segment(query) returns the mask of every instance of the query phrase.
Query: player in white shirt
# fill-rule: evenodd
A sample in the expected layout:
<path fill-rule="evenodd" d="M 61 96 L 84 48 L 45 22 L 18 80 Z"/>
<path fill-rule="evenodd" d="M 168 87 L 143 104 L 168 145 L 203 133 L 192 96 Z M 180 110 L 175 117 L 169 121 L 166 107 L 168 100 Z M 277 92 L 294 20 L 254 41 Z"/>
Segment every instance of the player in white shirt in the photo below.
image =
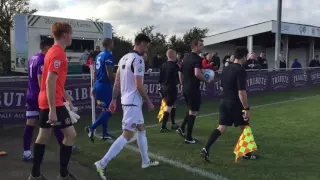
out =
<path fill-rule="evenodd" d="M 147 50 L 150 42 L 151 42 L 149 37 L 143 34 L 138 34 L 135 39 L 135 44 L 133 52 L 131 52 L 122 57 L 119 62 L 112 94 L 113 96 L 109 108 L 110 112 L 116 112 L 117 98 L 121 90 L 121 102 L 123 110 L 123 116 L 122 125 L 123 133 L 112 145 L 104 157 L 99 161 L 95 162 L 96 169 L 101 179 L 106 180 L 106 167 L 111 160 L 119 153 L 130 139 L 134 136 L 134 133 L 137 129 L 137 140 L 142 159 L 142 168 L 146 168 L 159 165 L 159 162 L 150 160 L 148 156 L 148 149 L 146 133 L 142 111 L 142 105 L 144 100 L 149 110 L 154 110 L 154 107 L 143 86 L 145 67 L 144 61 L 142 56 Z"/>

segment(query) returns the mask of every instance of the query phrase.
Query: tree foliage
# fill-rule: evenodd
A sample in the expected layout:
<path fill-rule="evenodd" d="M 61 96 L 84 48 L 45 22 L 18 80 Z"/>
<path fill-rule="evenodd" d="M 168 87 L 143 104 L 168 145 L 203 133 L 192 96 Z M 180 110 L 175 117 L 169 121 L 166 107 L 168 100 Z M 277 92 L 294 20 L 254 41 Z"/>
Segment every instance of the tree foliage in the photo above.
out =
<path fill-rule="evenodd" d="M 5 70 L 10 70 L 10 29 L 13 25 L 13 19 L 15 14 L 25 14 L 30 15 L 38 11 L 35 9 L 30 9 L 29 6 L 29 0 L 1 0 L 0 3 L 0 53 L 3 57 L 1 58 L 0 56 L 0 60 L 3 64 Z"/>

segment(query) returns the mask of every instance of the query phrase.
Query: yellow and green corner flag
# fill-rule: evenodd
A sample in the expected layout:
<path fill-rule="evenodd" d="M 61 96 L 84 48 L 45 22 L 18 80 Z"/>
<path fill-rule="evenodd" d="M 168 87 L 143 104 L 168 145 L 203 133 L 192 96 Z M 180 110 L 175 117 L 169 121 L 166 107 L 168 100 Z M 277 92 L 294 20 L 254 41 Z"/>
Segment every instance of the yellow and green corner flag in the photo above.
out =
<path fill-rule="evenodd" d="M 164 99 L 162 99 L 161 103 L 160 110 L 157 117 L 159 120 L 159 124 L 161 122 L 163 117 L 166 106 L 166 103 Z"/>
<path fill-rule="evenodd" d="M 234 149 L 234 152 L 236 156 L 235 159 L 235 163 L 237 163 L 237 159 L 250 152 L 256 151 L 257 150 L 257 146 L 254 139 L 253 134 L 250 127 L 248 126 L 246 126 L 241 135 Z"/>

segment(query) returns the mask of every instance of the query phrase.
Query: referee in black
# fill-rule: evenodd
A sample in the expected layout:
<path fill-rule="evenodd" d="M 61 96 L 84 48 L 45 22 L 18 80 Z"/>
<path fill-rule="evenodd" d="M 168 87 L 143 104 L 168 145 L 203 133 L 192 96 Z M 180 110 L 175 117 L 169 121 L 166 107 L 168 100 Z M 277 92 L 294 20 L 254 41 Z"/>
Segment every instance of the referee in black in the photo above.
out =
<path fill-rule="evenodd" d="M 192 52 L 184 59 L 180 69 L 179 76 L 183 91 L 183 95 L 186 101 L 187 106 L 189 110 L 187 113 L 181 126 L 177 131 L 179 134 L 185 138 L 185 143 L 190 144 L 194 144 L 198 141 L 192 137 L 192 133 L 195 119 L 200 109 L 201 102 L 201 98 L 200 83 L 201 81 L 209 83 L 204 77 L 202 71 L 201 72 L 202 66 L 202 58 L 198 55 L 202 52 L 203 46 L 203 40 L 199 39 L 194 39 L 196 40 L 192 40 L 191 45 Z M 188 123 L 187 133 L 185 136 L 185 127 Z"/>
<path fill-rule="evenodd" d="M 168 59 L 167 62 L 162 65 L 160 71 L 160 75 L 159 82 L 161 85 L 160 93 L 163 98 L 165 99 L 166 103 L 166 109 L 163 116 L 162 122 L 162 126 L 160 130 L 160 132 L 166 132 L 171 131 L 166 127 L 169 116 L 170 114 L 171 116 L 172 125 L 171 128 L 172 130 L 176 130 L 180 127 L 175 123 L 175 102 L 177 98 L 178 92 L 177 86 L 179 82 L 178 71 L 179 71 L 179 67 L 176 62 L 177 58 L 176 51 L 169 49 L 166 54 Z"/>
<path fill-rule="evenodd" d="M 234 54 L 234 62 L 226 67 L 223 72 L 221 78 L 222 94 L 220 102 L 220 115 L 219 124 L 218 128 L 213 131 L 208 141 L 206 146 L 201 151 L 201 156 L 207 161 L 209 161 L 209 150 L 212 145 L 225 130 L 226 130 L 227 126 L 231 126 L 233 125 L 237 127 L 240 126 L 243 131 L 245 126 L 249 125 L 250 113 L 250 108 L 248 104 L 246 89 L 246 80 L 247 74 L 243 66 L 245 64 L 248 51 L 247 47 L 236 47 Z M 249 153 L 242 157 L 246 159 L 257 159 L 258 156 L 251 153 Z"/>

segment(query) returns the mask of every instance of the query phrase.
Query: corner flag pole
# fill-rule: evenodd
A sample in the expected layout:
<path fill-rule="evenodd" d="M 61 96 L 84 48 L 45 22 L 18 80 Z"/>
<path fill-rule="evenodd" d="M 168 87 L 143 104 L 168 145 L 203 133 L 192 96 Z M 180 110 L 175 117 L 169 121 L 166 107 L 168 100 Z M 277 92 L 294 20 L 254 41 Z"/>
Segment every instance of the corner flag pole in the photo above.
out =
<path fill-rule="evenodd" d="M 95 108 L 96 110 L 95 103 L 95 98 L 92 94 L 93 88 L 94 70 L 94 63 L 92 63 L 94 62 L 90 63 L 90 76 L 91 82 L 90 80 L 91 86 L 90 91 L 91 97 L 92 113 L 92 125 L 95 122 L 96 118 L 96 112 Z"/>

